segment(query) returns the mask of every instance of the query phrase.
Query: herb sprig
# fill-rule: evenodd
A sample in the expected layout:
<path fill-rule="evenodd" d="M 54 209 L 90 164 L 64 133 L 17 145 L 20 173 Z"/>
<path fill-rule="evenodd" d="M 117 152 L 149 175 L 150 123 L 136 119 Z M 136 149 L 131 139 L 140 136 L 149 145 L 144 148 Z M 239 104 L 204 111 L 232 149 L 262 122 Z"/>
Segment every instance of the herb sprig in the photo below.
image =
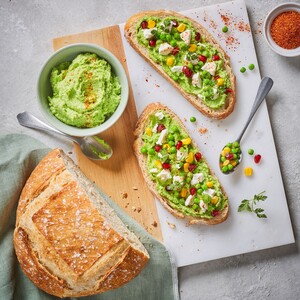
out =
<path fill-rule="evenodd" d="M 253 198 L 249 200 L 247 199 L 242 200 L 241 203 L 238 208 L 238 212 L 245 211 L 251 212 L 255 213 L 258 218 L 267 218 L 267 216 L 264 212 L 264 209 L 260 208 L 255 208 L 255 207 L 259 201 L 265 201 L 267 198 L 266 194 L 265 196 L 265 191 L 262 192 L 258 194 L 255 194 Z"/>

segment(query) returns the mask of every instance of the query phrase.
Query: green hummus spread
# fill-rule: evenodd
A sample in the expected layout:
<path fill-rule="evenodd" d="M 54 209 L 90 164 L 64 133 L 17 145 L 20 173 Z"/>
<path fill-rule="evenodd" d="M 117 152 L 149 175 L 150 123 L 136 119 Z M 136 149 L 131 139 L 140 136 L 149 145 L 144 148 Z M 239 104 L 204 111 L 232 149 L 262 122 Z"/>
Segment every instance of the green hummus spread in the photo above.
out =
<path fill-rule="evenodd" d="M 53 96 L 48 98 L 50 109 L 54 116 L 66 124 L 81 128 L 88 128 L 97 126 L 101 124 L 112 115 L 119 105 L 121 98 L 121 87 L 118 78 L 112 72 L 110 64 L 106 60 L 99 58 L 96 54 L 88 53 L 79 54 L 72 62 L 65 62 L 52 69 L 50 80 L 53 91 Z"/>
<path fill-rule="evenodd" d="M 218 109 L 225 105 L 227 94 L 232 92 L 230 79 L 224 65 L 224 58 L 220 52 L 209 43 L 205 39 L 193 26 L 191 22 L 173 17 L 167 17 L 163 19 L 155 17 L 145 17 L 137 24 L 137 38 L 139 43 L 148 49 L 148 54 L 153 61 L 161 65 L 167 75 L 179 84 L 185 92 L 197 96 L 199 100 L 212 109 Z"/>
<path fill-rule="evenodd" d="M 223 193 L 217 178 L 211 174 L 208 166 L 202 155 L 193 144 L 189 136 L 172 117 L 165 112 L 159 110 L 154 114 L 150 115 L 146 125 L 144 133 L 142 137 L 143 145 L 141 149 L 141 153 L 147 156 L 147 171 L 152 181 L 155 182 L 158 193 L 163 197 L 167 199 L 170 206 L 187 215 L 205 218 L 212 218 L 218 215 L 220 211 L 228 205 L 228 199 Z"/>

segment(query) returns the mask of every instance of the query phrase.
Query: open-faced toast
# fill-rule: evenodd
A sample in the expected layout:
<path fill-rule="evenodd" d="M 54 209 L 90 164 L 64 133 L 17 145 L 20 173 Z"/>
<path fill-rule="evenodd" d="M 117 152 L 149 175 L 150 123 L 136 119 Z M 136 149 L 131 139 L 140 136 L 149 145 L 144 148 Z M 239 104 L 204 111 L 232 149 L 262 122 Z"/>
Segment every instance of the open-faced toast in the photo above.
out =
<path fill-rule="evenodd" d="M 134 151 L 142 171 L 144 177 L 152 193 L 159 199 L 163 206 L 175 216 L 179 218 L 186 218 L 189 224 L 194 224 L 199 223 L 209 225 L 220 223 L 227 219 L 229 207 L 227 195 L 219 181 L 210 168 L 207 162 L 201 153 L 198 147 L 189 135 L 187 130 L 177 115 L 167 107 L 159 103 L 154 103 L 147 106 L 140 116 L 136 126 L 135 133 Z"/>

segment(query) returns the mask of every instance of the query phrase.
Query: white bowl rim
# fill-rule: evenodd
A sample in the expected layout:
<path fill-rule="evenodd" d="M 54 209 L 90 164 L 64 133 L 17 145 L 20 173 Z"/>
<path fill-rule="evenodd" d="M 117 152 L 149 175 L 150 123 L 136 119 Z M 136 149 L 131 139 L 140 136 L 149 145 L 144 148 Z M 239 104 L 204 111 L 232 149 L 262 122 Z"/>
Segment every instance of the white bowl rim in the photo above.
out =
<path fill-rule="evenodd" d="M 127 75 L 123 66 L 117 57 L 111 52 L 107 49 L 96 44 L 90 43 L 75 43 L 63 47 L 51 54 L 48 58 L 43 64 L 38 74 L 37 90 L 38 102 L 41 111 L 44 116 L 49 123 L 58 130 L 69 135 L 81 137 L 88 136 L 96 135 L 101 133 L 108 129 L 117 122 L 122 115 L 127 105 L 129 98 L 129 87 Z M 40 85 L 41 75 L 44 70 L 52 59 L 60 53 L 65 51 L 70 48 L 86 48 L 83 50 L 79 50 L 77 54 L 89 52 L 96 53 L 100 57 L 102 56 L 95 51 L 99 51 L 107 55 L 113 62 L 118 69 L 121 74 L 123 79 L 121 93 L 121 102 L 114 113 L 118 116 L 114 118 L 110 117 L 103 123 L 98 126 L 90 128 L 80 128 L 73 126 L 68 125 L 64 123 L 58 119 L 51 113 L 47 113 L 43 107 L 42 102 L 40 95 Z M 122 101 L 123 97 L 125 100 Z M 109 61 L 110 65 L 112 63 Z"/>
<path fill-rule="evenodd" d="M 280 55 L 288 57 L 295 57 L 300 55 L 300 47 L 293 49 L 285 49 L 277 45 L 273 40 L 270 33 L 270 27 L 273 20 L 281 13 L 285 11 L 294 10 L 300 12 L 300 4 L 295 2 L 286 2 L 280 4 L 271 10 L 266 17 L 264 23 L 264 31 L 263 29 L 264 36 L 270 48 L 275 52 Z"/>

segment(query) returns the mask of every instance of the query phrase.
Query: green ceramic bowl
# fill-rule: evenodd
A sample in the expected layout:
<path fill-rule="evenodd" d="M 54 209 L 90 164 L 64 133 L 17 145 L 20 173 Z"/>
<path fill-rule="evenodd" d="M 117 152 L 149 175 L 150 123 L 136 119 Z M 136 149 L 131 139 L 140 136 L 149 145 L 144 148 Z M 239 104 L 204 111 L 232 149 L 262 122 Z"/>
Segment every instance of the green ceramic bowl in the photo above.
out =
<path fill-rule="evenodd" d="M 38 100 L 40 108 L 48 122 L 57 129 L 67 134 L 74 136 L 87 136 L 96 135 L 108 129 L 120 118 L 126 107 L 129 95 L 129 90 L 127 77 L 124 69 L 120 62 L 112 53 L 105 49 L 93 44 L 73 44 L 60 49 L 50 56 L 48 60 L 44 64 L 39 74 L 37 88 Z M 48 101 L 48 97 L 52 95 L 52 88 L 50 82 L 50 75 L 53 68 L 63 62 L 68 61 L 72 61 L 78 54 L 87 52 L 96 54 L 101 58 L 105 59 L 112 67 L 112 71 L 119 79 L 121 86 L 121 100 L 119 105 L 116 110 L 105 122 L 98 126 L 91 128 L 79 128 L 65 124 L 53 115 L 50 110 Z"/>

